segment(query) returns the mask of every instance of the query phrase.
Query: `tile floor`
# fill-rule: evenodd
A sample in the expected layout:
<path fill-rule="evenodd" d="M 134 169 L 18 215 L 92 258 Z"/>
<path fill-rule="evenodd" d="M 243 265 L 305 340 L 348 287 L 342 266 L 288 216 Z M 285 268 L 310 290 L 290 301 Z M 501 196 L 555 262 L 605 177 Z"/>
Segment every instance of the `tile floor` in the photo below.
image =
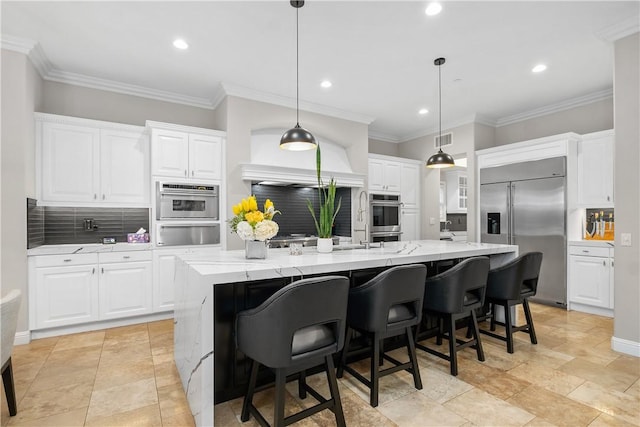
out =
<path fill-rule="evenodd" d="M 465 349 L 459 356 L 459 376 L 449 376 L 447 362 L 417 350 L 424 389 L 419 391 L 413 387 L 411 376 L 404 371 L 381 379 L 380 405 L 375 409 L 368 405 L 367 389 L 346 373 L 339 383 L 347 426 L 467 426 L 480 425 L 503 426 L 517 425 L 538 426 L 640 426 L 640 359 L 611 351 L 612 319 L 532 304 L 539 345 L 531 345 L 526 334 L 518 333 L 514 355 L 507 354 L 505 343 L 483 335 L 486 362 L 477 362 L 473 349 Z M 172 357 L 172 321 L 162 321 L 145 324 L 33 341 L 30 345 L 15 347 L 13 356 L 18 400 L 18 416 L 10 418 L 2 395 L 2 425 L 61 426 L 124 426 L 139 425 L 188 426 L 193 424 Z M 257 426 L 254 418 L 244 424 L 239 422 L 241 398 L 215 406 L 215 426 Z M 302 401 L 296 395 L 296 383 L 289 383 L 286 410 L 290 413 L 314 403 L 312 397 Z M 335 426 L 332 413 L 324 411 L 295 425 L 307 426 Z M 272 393 L 267 390 L 256 395 L 256 404 L 268 420 L 272 419 Z M 309 382 L 327 396 L 326 380 L 322 374 L 309 377 Z M 365 360 L 356 367 L 366 373 L 368 367 Z M 405 356 L 398 351 L 397 358 Z"/>

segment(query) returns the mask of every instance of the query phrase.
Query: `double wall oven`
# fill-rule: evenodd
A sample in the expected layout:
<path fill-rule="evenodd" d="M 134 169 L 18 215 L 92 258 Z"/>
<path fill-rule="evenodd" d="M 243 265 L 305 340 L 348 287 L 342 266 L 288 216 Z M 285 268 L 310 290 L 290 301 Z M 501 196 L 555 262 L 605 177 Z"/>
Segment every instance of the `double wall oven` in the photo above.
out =
<path fill-rule="evenodd" d="M 220 243 L 220 228 L 219 219 L 219 186 L 207 184 L 156 182 L 156 216 L 157 236 L 156 241 L 159 246 L 194 245 L 216 244 Z"/>
<path fill-rule="evenodd" d="M 397 241 L 401 240 L 401 208 L 402 204 L 399 195 L 380 194 L 370 194 L 370 232 L 369 241 L 374 242 Z"/>

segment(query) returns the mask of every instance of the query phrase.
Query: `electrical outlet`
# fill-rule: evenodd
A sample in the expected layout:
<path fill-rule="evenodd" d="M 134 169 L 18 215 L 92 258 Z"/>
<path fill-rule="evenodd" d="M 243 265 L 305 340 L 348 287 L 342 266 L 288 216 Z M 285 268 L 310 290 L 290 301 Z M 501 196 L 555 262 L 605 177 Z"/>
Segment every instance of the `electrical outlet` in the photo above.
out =
<path fill-rule="evenodd" d="M 429 223 L 430 225 L 434 225 L 435 223 L 435 219 L 434 217 L 430 217 L 429 219 Z"/>
<path fill-rule="evenodd" d="M 628 247 L 632 246 L 631 239 L 631 233 L 622 233 L 620 234 L 621 246 L 625 246 Z"/>

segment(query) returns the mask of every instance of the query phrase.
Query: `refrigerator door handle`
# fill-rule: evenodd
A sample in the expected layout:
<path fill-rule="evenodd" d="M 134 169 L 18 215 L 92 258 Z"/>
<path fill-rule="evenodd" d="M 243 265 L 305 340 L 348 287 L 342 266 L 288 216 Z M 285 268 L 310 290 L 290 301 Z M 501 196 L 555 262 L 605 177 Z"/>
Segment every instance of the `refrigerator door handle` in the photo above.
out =
<path fill-rule="evenodd" d="M 513 217 L 512 206 L 513 208 L 512 199 L 512 184 L 507 185 L 507 186 L 507 238 L 508 244 L 513 244 L 512 233 L 513 229 L 512 228 Z"/>

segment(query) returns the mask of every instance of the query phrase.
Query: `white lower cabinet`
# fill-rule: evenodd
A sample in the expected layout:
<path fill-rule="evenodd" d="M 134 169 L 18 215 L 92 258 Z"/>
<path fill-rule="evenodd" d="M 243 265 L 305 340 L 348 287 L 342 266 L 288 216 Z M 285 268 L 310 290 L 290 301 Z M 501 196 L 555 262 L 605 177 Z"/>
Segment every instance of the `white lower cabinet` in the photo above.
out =
<path fill-rule="evenodd" d="M 140 253 L 118 253 L 100 254 L 100 274 L 99 285 L 100 319 L 109 319 L 146 314 L 152 312 L 152 267 L 151 254 L 148 250 Z"/>
<path fill-rule="evenodd" d="M 30 321 L 30 329 L 42 329 L 86 323 L 94 321 L 113 319 L 152 313 L 152 251 L 145 251 L 115 252 L 96 254 L 48 255 L 29 257 Z"/>
<path fill-rule="evenodd" d="M 574 310 L 592 312 L 596 314 L 612 315 L 613 303 L 613 248 L 574 245 L 569 247 L 569 308 Z"/>
<path fill-rule="evenodd" d="M 414 209 L 407 209 L 403 208 L 401 212 L 401 224 L 402 234 L 400 240 L 405 241 L 420 240 L 420 224 L 419 211 Z"/>

